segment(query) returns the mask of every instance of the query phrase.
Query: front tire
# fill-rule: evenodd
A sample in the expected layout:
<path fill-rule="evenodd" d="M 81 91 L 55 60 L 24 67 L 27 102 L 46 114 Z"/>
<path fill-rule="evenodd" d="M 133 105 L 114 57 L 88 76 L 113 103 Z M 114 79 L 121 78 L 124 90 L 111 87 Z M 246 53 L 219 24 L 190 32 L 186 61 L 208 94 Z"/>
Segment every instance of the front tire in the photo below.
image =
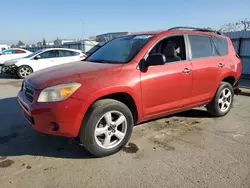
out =
<path fill-rule="evenodd" d="M 218 89 L 214 98 L 213 99 L 206 107 L 209 113 L 214 116 L 217 117 L 225 116 L 230 110 L 232 107 L 234 96 L 234 91 L 232 85 L 226 82 L 221 82 L 221 83 Z"/>
<path fill-rule="evenodd" d="M 87 150 L 95 156 L 100 157 L 106 156 L 118 152 L 121 148 L 125 146 L 129 139 L 132 133 L 134 123 L 132 114 L 129 108 L 124 104 L 116 100 L 110 99 L 104 99 L 96 102 L 92 105 L 86 114 L 84 119 L 79 133 L 79 137 L 80 141 L 84 146 Z"/>
<path fill-rule="evenodd" d="M 28 76 L 32 73 L 33 73 L 33 72 L 32 68 L 26 65 L 25 65 L 18 67 L 17 72 L 17 74 L 18 78 L 22 78 L 22 79 L 27 77 Z"/>

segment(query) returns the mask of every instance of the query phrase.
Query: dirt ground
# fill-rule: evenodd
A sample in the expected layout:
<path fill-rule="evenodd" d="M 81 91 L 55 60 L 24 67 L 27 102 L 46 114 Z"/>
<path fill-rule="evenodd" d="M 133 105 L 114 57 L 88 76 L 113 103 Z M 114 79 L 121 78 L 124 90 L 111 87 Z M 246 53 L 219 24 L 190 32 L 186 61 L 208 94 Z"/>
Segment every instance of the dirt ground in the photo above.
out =
<path fill-rule="evenodd" d="M 236 96 L 233 108 L 229 114 L 222 118 L 211 118 L 204 108 L 195 109 L 138 125 L 134 128 L 134 132 L 129 143 L 123 150 L 116 154 L 105 158 L 94 158 L 83 148 L 70 139 L 43 135 L 34 131 L 26 121 L 17 104 L 16 96 L 21 84 L 20 80 L 2 79 L 0 81 L 0 188 L 6 188 L 18 187 L 23 188 L 32 187 L 36 188 L 73 187 L 108 187 L 117 188 L 126 187 L 130 188 L 135 187 L 171 188 L 176 187 L 194 187 L 231 188 L 250 187 L 250 98 L 246 96 Z"/>

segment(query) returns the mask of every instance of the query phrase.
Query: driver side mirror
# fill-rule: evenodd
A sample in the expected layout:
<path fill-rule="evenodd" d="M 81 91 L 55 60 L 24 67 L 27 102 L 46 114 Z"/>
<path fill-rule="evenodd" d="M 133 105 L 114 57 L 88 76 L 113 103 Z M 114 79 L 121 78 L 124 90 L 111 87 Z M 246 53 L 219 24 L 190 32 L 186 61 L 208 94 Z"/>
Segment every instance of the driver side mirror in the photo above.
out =
<path fill-rule="evenodd" d="M 40 57 L 42 56 L 38 55 L 33 59 L 37 60 L 42 58 Z"/>
<path fill-rule="evenodd" d="M 164 65 L 166 63 L 166 59 L 165 55 L 164 55 L 160 53 L 156 53 L 152 54 L 147 57 L 146 64 L 147 67 L 151 66 Z"/>

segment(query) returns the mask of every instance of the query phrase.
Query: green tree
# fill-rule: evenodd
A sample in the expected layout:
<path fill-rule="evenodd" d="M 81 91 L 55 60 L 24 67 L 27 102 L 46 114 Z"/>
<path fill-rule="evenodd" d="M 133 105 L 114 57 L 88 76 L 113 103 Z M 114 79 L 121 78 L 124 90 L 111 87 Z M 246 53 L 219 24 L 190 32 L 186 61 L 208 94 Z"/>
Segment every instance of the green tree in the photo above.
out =
<path fill-rule="evenodd" d="M 21 46 L 25 45 L 23 41 L 19 40 L 18 44 L 17 45 L 17 46 Z"/>
<path fill-rule="evenodd" d="M 46 46 L 46 41 L 44 37 L 43 39 L 43 43 L 42 41 L 43 46 Z"/>

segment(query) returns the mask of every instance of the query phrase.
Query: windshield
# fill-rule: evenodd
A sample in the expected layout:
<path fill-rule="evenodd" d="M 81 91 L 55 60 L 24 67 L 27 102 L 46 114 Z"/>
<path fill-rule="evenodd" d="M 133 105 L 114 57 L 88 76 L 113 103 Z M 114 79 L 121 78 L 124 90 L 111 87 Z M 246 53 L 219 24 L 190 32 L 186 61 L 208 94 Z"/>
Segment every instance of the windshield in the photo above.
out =
<path fill-rule="evenodd" d="M 29 55 L 24 57 L 25 58 L 30 58 L 42 52 L 43 50 L 44 52 L 43 48 L 42 50 L 39 50 Z"/>
<path fill-rule="evenodd" d="M 87 58 L 86 61 L 98 62 L 105 63 L 126 63 L 130 61 L 152 37 L 152 35 L 132 35 L 130 36 L 120 37 L 113 40 L 109 42 L 105 45 L 99 49 Z"/>

